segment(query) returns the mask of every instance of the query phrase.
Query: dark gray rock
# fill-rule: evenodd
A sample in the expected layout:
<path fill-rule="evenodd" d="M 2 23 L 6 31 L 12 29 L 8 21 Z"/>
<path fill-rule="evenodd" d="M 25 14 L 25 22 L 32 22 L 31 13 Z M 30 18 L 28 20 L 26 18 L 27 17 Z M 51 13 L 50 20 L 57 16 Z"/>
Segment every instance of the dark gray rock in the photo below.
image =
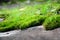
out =
<path fill-rule="evenodd" d="M 42 26 L 39 27 L 39 26 L 35 27 L 34 27 L 23 30 L 16 30 L 7 32 L 1 33 L 0 34 L 0 40 L 60 40 L 60 28 L 59 28 L 52 30 L 48 31 L 44 30 Z"/>

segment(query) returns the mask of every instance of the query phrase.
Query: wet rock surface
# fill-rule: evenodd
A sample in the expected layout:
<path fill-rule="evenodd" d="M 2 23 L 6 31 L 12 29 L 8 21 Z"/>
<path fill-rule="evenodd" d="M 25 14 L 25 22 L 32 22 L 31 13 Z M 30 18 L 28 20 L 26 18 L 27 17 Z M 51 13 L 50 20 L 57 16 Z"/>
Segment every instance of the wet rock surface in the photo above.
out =
<path fill-rule="evenodd" d="M 42 26 L 36 26 L 38 27 L 33 27 L 23 30 L 16 30 L 7 32 L 1 33 L 0 34 L 0 40 L 60 40 L 60 28 L 59 28 L 52 30 L 48 31 L 44 30 Z"/>

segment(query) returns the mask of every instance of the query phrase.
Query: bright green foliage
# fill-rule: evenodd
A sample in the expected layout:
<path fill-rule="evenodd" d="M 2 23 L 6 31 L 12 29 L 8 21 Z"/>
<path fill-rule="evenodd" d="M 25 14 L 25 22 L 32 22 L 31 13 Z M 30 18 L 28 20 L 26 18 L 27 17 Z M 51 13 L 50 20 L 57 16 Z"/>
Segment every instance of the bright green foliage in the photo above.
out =
<path fill-rule="evenodd" d="M 54 15 L 49 17 L 48 17 L 43 24 L 46 30 L 50 30 L 60 27 L 60 15 Z"/>
<path fill-rule="evenodd" d="M 0 11 L 2 13 L 10 14 L 8 16 L 4 21 L 0 22 L 0 31 L 7 31 L 17 29 L 23 29 L 34 26 L 39 25 L 41 25 L 44 21 L 46 17 L 44 15 L 40 15 L 40 13 L 36 11 L 40 11 L 37 9 L 38 7 L 36 9 L 36 6 L 30 7 L 32 6 L 28 6 L 26 7 L 18 9 L 20 8 L 13 8 L 12 10 L 4 9 Z M 33 9 L 33 7 L 34 7 L 34 8 Z M 32 9 L 32 10 L 31 11 L 31 9 Z"/>
<path fill-rule="evenodd" d="M 47 25 L 50 25 L 46 23 L 46 21 L 44 22 L 45 18 L 49 24 L 49 21 L 50 19 L 53 20 L 55 18 L 55 16 L 52 15 L 58 15 L 55 13 L 56 10 L 53 11 L 52 13 L 51 10 L 59 8 L 60 5 L 59 4 L 55 4 L 55 3 L 49 3 L 49 4 L 46 3 L 46 4 L 35 4 L 35 5 L 26 5 L 26 6 L 24 6 L 23 8 L 2 9 L 0 10 L 0 14 L 4 14 L 4 17 L 0 15 L 3 18 L 5 17 L 5 19 L 2 22 L 0 22 L 0 31 L 9 31 L 9 30 L 14 30 L 14 29 L 25 29 L 25 28 L 32 27 L 32 26 L 36 26 L 36 25 L 42 25 L 43 23 L 44 22 L 44 25 L 45 25 L 45 22 Z M 50 16 L 54 16 L 50 18 Z M 7 14 L 9 15 L 7 16 Z M 48 18 L 48 20 L 46 18 Z M 53 23 L 55 23 L 53 22 Z M 5 15 L 6 14 L 6 15 Z M 49 17 L 49 18 L 48 17 Z M 55 21 L 55 20 L 54 20 Z M 47 26 L 46 26 L 47 27 Z M 50 27 L 50 26 L 49 27 Z M 52 26 L 51 27 L 52 27 Z"/>
<path fill-rule="evenodd" d="M 25 28 L 33 26 L 42 24 L 44 22 L 45 18 L 45 17 L 38 15 L 31 15 L 33 16 L 29 15 L 22 15 L 20 16 L 15 16 L 17 17 L 13 16 L 9 17 L 2 22 L 0 24 L 0 31 L 6 31 L 16 29 L 25 29 Z"/>
<path fill-rule="evenodd" d="M 25 17 L 27 18 L 23 20 L 21 20 L 20 24 L 20 28 L 23 29 L 28 28 L 26 27 L 31 27 L 39 25 L 41 25 L 44 21 L 46 17 L 44 17 L 40 15 L 33 15 L 29 17 Z"/>

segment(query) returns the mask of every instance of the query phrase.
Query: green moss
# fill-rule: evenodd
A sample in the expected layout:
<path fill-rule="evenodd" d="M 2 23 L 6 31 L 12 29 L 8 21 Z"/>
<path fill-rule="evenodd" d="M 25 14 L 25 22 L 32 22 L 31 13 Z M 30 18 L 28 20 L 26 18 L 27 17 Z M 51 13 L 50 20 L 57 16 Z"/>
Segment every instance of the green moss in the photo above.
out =
<path fill-rule="evenodd" d="M 54 15 L 49 17 L 48 17 L 43 24 L 46 30 L 50 30 L 60 27 L 60 15 Z"/>
<path fill-rule="evenodd" d="M 31 5 L 28 5 L 23 8 L 2 9 L 2 10 L 0 10 L 0 12 L 1 14 L 5 14 L 3 16 L 6 17 L 4 21 L 0 22 L 0 31 L 9 31 L 9 30 L 14 30 L 14 29 L 25 29 L 29 27 L 32 27 L 37 25 L 42 25 L 43 23 L 44 22 L 44 26 L 45 26 L 45 23 L 47 25 L 47 23 L 49 24 L 52 21 L 52 23 L 50 24 L 52 28 L 53 25 L 52 24 L 54 24 L 55 25 L 54 22 L 55 22 L 55 16 L 53 16 L 58 14 L 55 14 L 55 12 L 53 13 L 50 11 L 51 10 L 51 7 L 50 6 L 51 6 L 51 4 L 44 4 L 42 5 L 41 3 L 40 5 L 38 4 L 38 5 L 32 5 L 32 6 Z M 53 5 L 53 7 L 52 8 L 54 8 L 56 5 Z M 40 14 L 42 14 L 41 16 Z M 46 18 L 48 18 L 47 20 Z M 52 21 L 54 19 L 54 21 Z M 7 15 L 7 14 L 9 14 Z M 46 19 L 46 21 L 45 20 Z M 47 23 L 46 22 L 47 21 Z M 0 16 L 1 16 L 1 15 Z M 48 17 L 49 17 L 49 18 Z M 51 21 L 50 20 L 51 20 Z M 44 21 L 45 21 L 45 22 Z M 50 26 L 49 26 L 50 27 Z M 50 28 L 49 29 L 50 29 Z"/>
<path fill-rule="evenodd" d="M 25 20 L 20 22 L 21 23 L 19 27 L 22 29 L 25 29 L 26 28 L 35 26 L 40 25 L 43 23 L 46 17 L 40 15 L 37 15 L 33 16 Z"/>

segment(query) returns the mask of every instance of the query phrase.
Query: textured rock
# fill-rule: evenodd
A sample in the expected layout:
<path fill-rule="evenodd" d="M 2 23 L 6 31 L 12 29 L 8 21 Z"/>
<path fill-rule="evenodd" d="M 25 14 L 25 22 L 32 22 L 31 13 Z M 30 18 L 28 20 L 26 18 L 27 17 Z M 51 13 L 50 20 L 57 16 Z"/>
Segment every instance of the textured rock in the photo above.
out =
<path fill-rule="evenodd" d="M 59 28 L 52 30 L 48 31 L 44 30 L 42 26 L 36 26 L 38 27 L 34 27 L 26 29 L 21 31 L 22 30 L 16 30 L 8 32 L 0 33 L 0 40 L 60 40 L 60 28 Z"/>

